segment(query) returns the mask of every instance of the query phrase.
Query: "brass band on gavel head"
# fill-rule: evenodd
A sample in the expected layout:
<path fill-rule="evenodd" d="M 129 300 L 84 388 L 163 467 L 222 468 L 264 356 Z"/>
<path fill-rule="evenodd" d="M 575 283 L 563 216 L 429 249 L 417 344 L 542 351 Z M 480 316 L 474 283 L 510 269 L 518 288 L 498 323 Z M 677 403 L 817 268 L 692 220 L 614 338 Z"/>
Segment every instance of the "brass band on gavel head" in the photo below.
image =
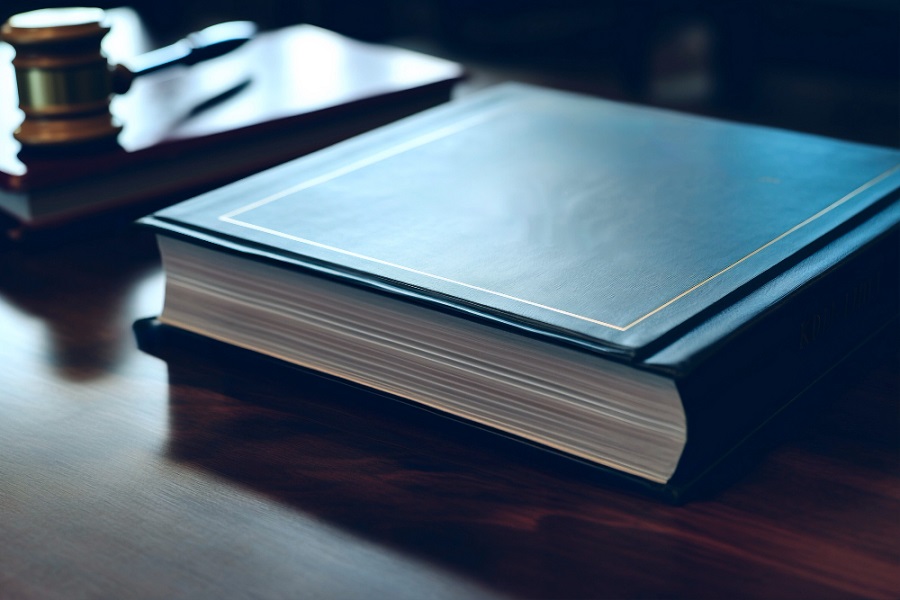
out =
<path fill-rule="evenodd" d="M 63 9 L 44 9 L 14 15 L 0 28 L 0 38 L 13 46 L 17 53 L 13 61 L 21 110 L 25 113 L 25 119 L 13 135 L 26 146 L 52 145 L 83 142 L 113 137 L 121 130 L 108 111 L 112 90 L 110 65 L 101 51 L 101 41 L 110 28 L 104 24 L 104 11 L 94 8 L 67 8 Z"/>

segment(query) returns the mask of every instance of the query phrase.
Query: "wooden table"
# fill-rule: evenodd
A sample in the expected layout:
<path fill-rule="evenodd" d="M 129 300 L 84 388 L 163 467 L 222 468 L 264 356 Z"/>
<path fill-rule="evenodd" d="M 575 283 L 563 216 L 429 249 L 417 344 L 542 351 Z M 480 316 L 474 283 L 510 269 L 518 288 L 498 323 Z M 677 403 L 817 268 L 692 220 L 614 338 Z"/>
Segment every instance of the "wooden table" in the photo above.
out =
<path fill-rule="evenodd" d="M 680 508 L 616 489 L 586 471 L 425 413 L 287 369 L 235 364 L 188 349 L 171 348 L 166 361 L 139 350 L 131 326 L 138 319 L 160 313 L 164 283 L 153 238 L 146 232 L 130 231 L 52 247 L 0 249 L 0 599 L 13 598 L 563 598 L 702 597 L 831 598 L 900 596 L 900 346 L 896 330 L 885 335 L 811 396 L 815 410 L 727 489 Z"/>
<path fill-rule="evenodd" d="M 896 598 L 900 593 L 900 433 L 897 335 L 885 336 L 858 365 L 845 367 L 816 400 L 819 409 L 730 488 L 679 508 L 623 492 L 502 443 L 493 444 L 427 416 L 298 373 L 236 368 L 192 352 L 175 352 L 169 363 L 138 350 L 132 330 L 134 320 L 160 312 L 164 286 L 153 238 L 140 231 L 39 250 L 11 249 L 0 254 L 0 598 L 318 598 L 639 597 Z"/>

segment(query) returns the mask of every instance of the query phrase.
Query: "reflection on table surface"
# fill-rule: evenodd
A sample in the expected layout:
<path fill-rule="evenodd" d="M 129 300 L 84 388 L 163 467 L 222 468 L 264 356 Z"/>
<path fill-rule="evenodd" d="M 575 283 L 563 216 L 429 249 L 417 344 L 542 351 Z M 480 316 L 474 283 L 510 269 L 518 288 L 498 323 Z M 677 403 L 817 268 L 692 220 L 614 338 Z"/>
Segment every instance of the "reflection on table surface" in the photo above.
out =
<path fill-rule="evenodd" d="M 865 361 L 843 370 L 820 396 L 820 409 L 734 484 L 708 499 L 677 508 L 619 490 L 508 445 L 445 423 L 442 419 L 288 369 L 233 367 L 214 358 L 175 349 L 166 362 L 138 350 L 131 328 L 136 319 L 159 314 L 164 283 L 151 235 L 129 232 L 50 248 L 9 250 L 0 255 L 0 531 L 0 579 L 4 593 L 29 597 L 101 596 L 205 597 L 258 594 L 262 597 L 478 597 L 482 596 L 597 597 L 695 596 L 890 597 L 900 590 L 898 500 L 898 381 L 896 333 L 868 349 Z"/>

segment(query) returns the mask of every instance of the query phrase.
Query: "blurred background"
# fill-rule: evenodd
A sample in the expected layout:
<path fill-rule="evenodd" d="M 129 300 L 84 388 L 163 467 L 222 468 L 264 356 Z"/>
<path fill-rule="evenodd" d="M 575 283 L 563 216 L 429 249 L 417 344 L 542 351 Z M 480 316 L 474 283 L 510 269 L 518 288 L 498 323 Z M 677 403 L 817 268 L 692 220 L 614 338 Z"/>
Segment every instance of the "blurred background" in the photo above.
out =
<path fill-rule="evenodd" d="M 889 146 L 900 146 L 900 2 L 893 0 L 300 0 L 291 2 L 271 0 L 136 0 L 128 4 L 139 12 L 157 43 L 167 43 L 193 30 L 228 19 L 251 19 L 267 30 L 297 23 L 311 23 L 360 39 L 398 45 L 463 62 L 471 75 L 462 92 L 503 80 L 517 80 L 617 99 Z M 17 12 L 71 3 L 6 0 L 0 9 L 2 21 Z M 121 3 L 98 3 L 102 8 L 120 7 Z"/>

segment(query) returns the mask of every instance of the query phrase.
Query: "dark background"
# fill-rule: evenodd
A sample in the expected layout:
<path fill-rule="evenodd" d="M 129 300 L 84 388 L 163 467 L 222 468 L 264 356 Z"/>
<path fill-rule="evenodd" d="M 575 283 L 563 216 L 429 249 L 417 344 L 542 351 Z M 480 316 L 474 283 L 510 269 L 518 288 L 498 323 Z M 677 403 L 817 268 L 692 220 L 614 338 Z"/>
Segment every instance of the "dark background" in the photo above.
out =
<path fill-rule="evenodd" d="M 890 0 L 417 0 L 313 0 L 289 2 L 270 0 L 137 0 L 130 5 L 138 9 L 161 44 L 191 31 L 223 20 L 251 19 L 268 29 L 306 21 L 361 39 L 402 45 L 461 61 L 471 70 L 470 88 L 510 79 L 581 91 L 605 97 L 660 106 L 883 145 L 900 146 L 900 3 Z M 2 20 L 13 13 L 67 2 L 4 1 Z M 119 3 L 99 3 L 104 9 Z"/>

